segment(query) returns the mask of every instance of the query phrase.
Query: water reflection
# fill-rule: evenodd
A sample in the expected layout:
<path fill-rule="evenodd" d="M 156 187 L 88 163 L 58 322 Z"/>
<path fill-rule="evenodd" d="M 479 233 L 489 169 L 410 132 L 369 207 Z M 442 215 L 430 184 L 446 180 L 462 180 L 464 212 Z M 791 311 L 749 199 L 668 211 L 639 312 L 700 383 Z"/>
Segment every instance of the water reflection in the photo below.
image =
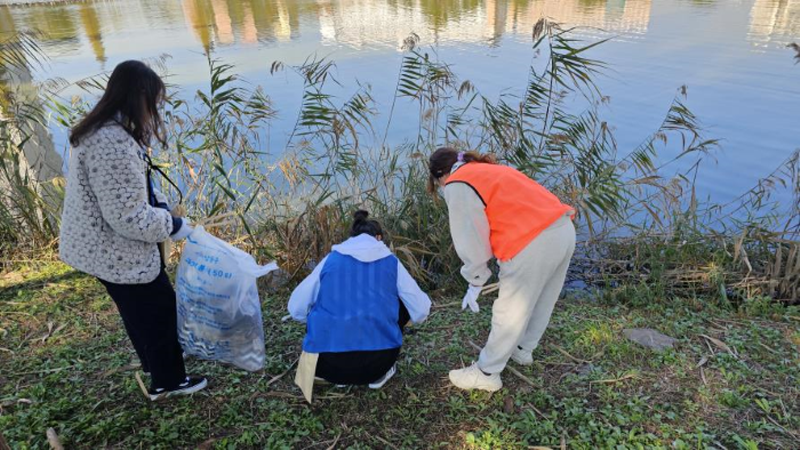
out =
<path fill-rule="evenodd" d="M 182 4 L 187 25 L 192 29 L 195 35 L 201 43 L 206 52 L 211 47 L 212 37 L 212 32 L 211 27 L 213 15 L 209 2 L 200 0 L 184 0 Z"/>
<path fill-rule="evenodd" d="M 193 30 L 204 49 L 208 50 L 213 45 L 229 45 L 238 42 L 250 44 L 260 41 L 266 42 L 290 39 L 300 35 L 300 8 L 298 2 L 273 1 L 201 0 L 186 0 L 182 2 L 187 27 Z"/>
<path fill-rule="evenodd" d="M 242 43 L 273 42 L 294 39 L 305 33 L 321 34 L 323 41 L 360 48 L 366 45 L 398 46 L 411 30 L 420 35 L 424 42 L 460 41 L 498 43 L 506 35 L 527 35 L 535 22 L 542 16 L 573 26 L 593 27 L 621 34 L 644 33 L 649 28 L 652 0 L 306 0 L 120 0 L 116 1 L 89 1 L 76 4 L 21 7 L 0 6 L 0 30 L 37 29 L 45 36 L 46 44 L 57 48 L 58 53 L 79 52 L 83 36 L 97 61 L 105 61 L 107 49 L 103 32 L 115 33 L 132 27 L 139 30 L 183 28 L 190 31 L 203 50 Z M 800 0 L 755 0 L 751 10 L 748 39 L 759 44 L 774 41 L 785 44 L 800 33 Z M 712 6 L 715 2 L 693 1 L 697 7 Z"/>
<path fill-rule="evenodd" d="M 800 35 L 800 0 L 756 0 L 751 10 L 749 36 L 750 40 L 757 43 L 766 43 L 774 41 L 779 44 L 785 45 Z"/>
<path fill-rule="evenodd" d="M 2 6 L 2 31 L 15 28 L 36 29 L 42 32 L 48 45 L 57 46 L 62 53 L 74 52 L 79 48 L 81 35 L 85 36 L 96 59 L 103 62 L 107 57 L 102 32 L 116 33 L 135 23 L 140 30 L 173 28 L 185 24 L 205 51 L 216 45 L 280 41 L 297 38 L 303 33 L 319 33 L 326 40 L 359 48 L 366 44 L 397 44 L 413 30 L 429 43 L 448 40 L 497 42 L 505 34 L 527 34 L 539 17 L 548 17 L 567 24 L 603 28 L 610 31 L 643 32 L 648 28 L 651 0 L 328 0 L 186 0 L 180 1 L 131 0 L 112 2 L 89 1 L 77 4 L 18 7 Z"/>
<path fill-rule="evenodd" d="M 423 0 L 399 0 L 392 2 L 377 2 L 358 0 L 337 0 L 319 11 L 319 29 L 324 40 L 358 48 L 377 43 L 394 43 L 397 48 L 410 31 L 415 31 L 426 42 L 458 41 L 467 42 L 488 42 L 495 45 L 507 34 L 527 37 L 536 21 L 544 17 L 573 26 L 588 26 L 615 32 L 641 33 L 647 30 L 651 6 L 651 0 L 547 0 L 541 1 L 519 0 L 453 0 L 445 1 Z"/>
<path fill-rule="evenodd" d="M 13 33 L 16 29 L 13 17 L 8 7 L 0 7 L 0 30 L 4 33 Z"/>
<path fill-rule="evenodd" d="M 89 4 L 82 4 L 79 11 L 82 25 L 85 31 L 85 34 L 91 45 L 93 53 L 97 61 L 105 62 L 106 58 L 105 54 L 105 50 L 102 39 L 101 26 L 96 10 Z"/>

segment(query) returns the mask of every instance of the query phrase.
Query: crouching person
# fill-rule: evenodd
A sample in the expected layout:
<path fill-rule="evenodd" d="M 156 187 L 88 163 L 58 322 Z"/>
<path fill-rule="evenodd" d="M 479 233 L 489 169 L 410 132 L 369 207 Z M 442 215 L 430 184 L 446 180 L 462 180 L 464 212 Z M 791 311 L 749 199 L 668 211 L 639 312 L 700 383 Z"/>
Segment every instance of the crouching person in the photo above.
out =
<path fill-rule="evenodd" d="M 307 333 L 303 342 L 303 354 L 299 363 L 296 381 L 303 391 L 307 400 L 311 402 L 311 387 L 315 379 L 322 380 L 338 385 L 367 385 L 375 390 L 381 388 L 396 372 L 396 363 L 402 343 L 404 326 L 410 321 L 416 324 L 423 322 L 429 314 L 431 302 L 404 267 L 383 242 L 383 230 L 377 221 L 368 219 L 368 212 L 358 210 L 355 214 L 350 239 L 332 247 L 332 251 L 292 293 L 288 306 L 292 319 L 307 323 Z"/>

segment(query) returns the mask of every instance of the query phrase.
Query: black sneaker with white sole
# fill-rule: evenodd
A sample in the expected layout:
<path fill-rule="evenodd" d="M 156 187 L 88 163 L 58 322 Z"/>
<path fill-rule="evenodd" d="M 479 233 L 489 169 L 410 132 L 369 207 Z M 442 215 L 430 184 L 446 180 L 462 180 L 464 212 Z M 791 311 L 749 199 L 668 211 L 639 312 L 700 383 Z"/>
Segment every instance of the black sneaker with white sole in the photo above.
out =
<path fill-rule="evenodd" d="M 172 389 L 165 389 L 161 388 L 155 389 L 149 389 L 148 394 L 151 401 L 154 401 L 169 397 L 181 395 L 188 395 L 199 391 L 203 389 L 207 386 L 207 379 L 202 377 L 186 377 L 186 381 L 180 384 L 176 387 Z"/>

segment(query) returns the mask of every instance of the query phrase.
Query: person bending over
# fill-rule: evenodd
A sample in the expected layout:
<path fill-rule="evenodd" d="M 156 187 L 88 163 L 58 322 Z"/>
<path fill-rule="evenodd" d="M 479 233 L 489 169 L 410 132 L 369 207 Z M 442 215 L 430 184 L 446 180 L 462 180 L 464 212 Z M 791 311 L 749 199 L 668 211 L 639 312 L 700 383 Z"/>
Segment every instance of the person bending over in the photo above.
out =
<path fill-rule="evenodd" d="M 479 312 L 477 300 L 484 284 L 492 274 L 487 264 L 493 257 L 499 261 L 499 294 L 492 307 L 491 331 L 476 363 L 466 368 L 451 371 L 448 376 L 454 385 L 463 389 L 499 390 L 502 386 L 500 375 L 510 358 L 522 365 L 532 365 L 532 355 L 547 327 L 556 302 L 564 284 L 571 258 L 575 248 L 576 232 L 571 219 L 575 211 L 538 183 L 513 168 L 497 164 L 493 156 L 459 151 L 445 147 L 436 150 L 429 159 L 429 191 L 435 195 L 437 187 L 443 188 L 448 210 L 451 234 L 456 252 L 464 264 L 460 272 L 470 285 L 461 306 Z"/>

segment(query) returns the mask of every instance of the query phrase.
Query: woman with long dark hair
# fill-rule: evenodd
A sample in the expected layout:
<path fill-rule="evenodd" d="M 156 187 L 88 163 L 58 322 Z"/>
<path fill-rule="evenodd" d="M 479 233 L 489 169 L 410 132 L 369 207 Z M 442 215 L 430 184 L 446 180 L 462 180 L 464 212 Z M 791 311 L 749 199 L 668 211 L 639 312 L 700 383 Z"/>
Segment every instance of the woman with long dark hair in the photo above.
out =
<path fill-rule="evenodd" d="M 574 211 L 545 188 L 515 169 L 497 164 L 493 156 L 470 152 L 460 152 L 447 147 L 437 149 L 429 159 L 429 191 L 435 194 L 437 186 L 442 188 L 448 209 L 451 234 L 456 251 L 464 264 L 460 272 L 470 285 L 462 303 L 462 309 L 468 307 L 475 312 L 479 311 L 477 300 L 485 283 L 492 274 L 486 263 L 495 257 L 499 264 L 499 294 L 493 305 L 491 332 L 477 362 L 466 368 L 450 371 L 449 378 L 454 385 L 463 389 L 499 390 L 502 386 L 500 375 L 510 358 L 522 365 L 532 365 L 532 355 L 547 327 L 555 304 L 562 289 L 575 246 L 576 232 L 571 220 Z"/>
<path fill-rule="evenodd" d="M 187 219 L 171 215 L 164 195 L 156 189 L 151 177 L 153 169 L 146 149 L 154 142 L 164 144 L 164 128 L 159 109 L 166 96 L 164 83 L 154 71 L 140 61 L 126 61 L 115 67 L 100 102 L 71 130 L 70 141 L 73 147 L 70 157 L 60 236 L 60 257 L 67 264 L 99 279 L 118 308 L 126 330 L 145 372 L 151 375 L 150 398 L 154 400 L 174 395 L 189 394 L 203 389 L 207 383 L 205 378 L 187 377 L 177 334 L 176 296 L 165 270 L 158 244 L 168 239 L 181 240 L 193 231 Z"/>

